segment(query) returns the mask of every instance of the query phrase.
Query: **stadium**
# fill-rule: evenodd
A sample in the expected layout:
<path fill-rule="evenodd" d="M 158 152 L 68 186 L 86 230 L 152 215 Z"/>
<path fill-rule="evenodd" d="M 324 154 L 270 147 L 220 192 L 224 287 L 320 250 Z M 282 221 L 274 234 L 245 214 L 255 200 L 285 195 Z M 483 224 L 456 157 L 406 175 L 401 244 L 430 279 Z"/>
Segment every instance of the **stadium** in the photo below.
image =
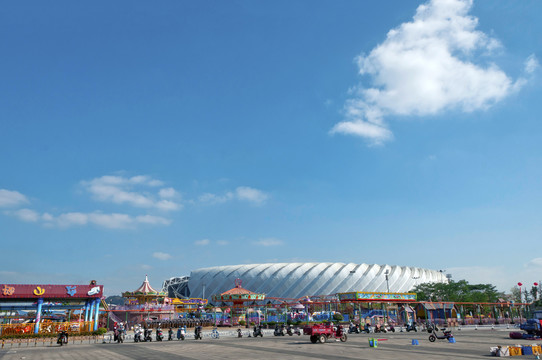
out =
<path fill-rule="evenodd" d="M 257 293 L 264 293 L 268 297 L 294 299 L 299 299 L 306 296 L 329 295 L 344 292 L 393 292 L 400 293 L 407 292 L 418 284 L 430 282 L 448 282 L 446 275 L 441 271 L 412 267 L 392 265 L 341 263 L 282 263 L 248 264 L 211 267 L 193 270 L 189 276 L 171 278 L 163 282 L 163 291 L 168 293 L 168 297 L 189 298 L 205 298 L 210 300 L 213 295 L 222 293 L 234 287 L 235 279 L 240 278 L 244 288 Z"/>

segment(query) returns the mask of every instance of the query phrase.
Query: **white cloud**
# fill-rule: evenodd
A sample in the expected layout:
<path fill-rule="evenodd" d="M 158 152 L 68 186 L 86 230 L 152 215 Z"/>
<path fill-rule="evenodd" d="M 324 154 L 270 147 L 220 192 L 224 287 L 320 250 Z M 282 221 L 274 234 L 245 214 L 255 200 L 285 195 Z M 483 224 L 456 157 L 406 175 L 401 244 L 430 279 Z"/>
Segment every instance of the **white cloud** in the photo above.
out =
<path fill-rule="evenodd" d="M 223 195 L 218 195 L 210 193 L 205 193 L 200 196 L 198 200 L 202 203 L 211 204 L 218 204 L 223 203 L 234 200 L 247 202 L 251 203 L 255 205 L 260 205 L 264 204 L 269 197 L 269 195 L 262 191 L 257 189 L 245 186 L 240 186 L 235 189 L 235 191 L 228 191 Z"/>
<path fill-rule="evenodd" d="M 283 245 L 283 241 L 278 239 L 272 238 L 264 238 L 266 239 L 261 239 L 252 243 L 255 245 L 267 247 L 274 246 L 279 246 Z"/>
<path fill-rule="evenodd" d="M 221 246 L 225 246 L 229 244 L 229 242 L 227 241 L 222 240 L 218 240 L 216 243 Z"/>
<path fill-rule="evenodd" d="M 16 191 L 12 191 L 4 189 L 0 189 L 0 207 L 14 207 L 29 203 L 29 202 L 25 195 L 22 194 Z"/>
<path fill-rule="evenodd" d="M 468 14 L 472 6 L 472 0 L 432 0 L 427 3 L 419 6 L 412 21 L 404 23 L 388 32 L 386 40 L 377 46 L 367 55 L 360 55 L 357 59 L 360 74 L 369 78 L 373 84 L 369 87 L 361 85 L 355 89 L 354 96 L 345 103 L 345 121 L 338 123 L 332 128 L 331 133 L 351 134 L 363 137 L 373 144 L 380 144 L 393 138 L 392 134 L 384 120 L 389 115 L 411 116 L 433 115 L 449 109 L 457 109 L 466 112 L 487 108 L 519 89 L 526 80 L 521 78 L 514 82 L 500 69 L 494 64 L 490 62 L 484 66 L 473 61 L 486 58 L 494 50 L 500 46 L 498 41 L 477 30 L 478 19 Z M 538 63 L 533 55 L 526 63 L 526 72 L 534 71 Z"/>
<path fill-rule="evenodd" d="M 534 55 L 530 55 L 527 59 L 525 63 L 525 72 L 529 74 L 532 74 L 540 65 L 536 56 Z"/>
<path fill-rule="evenodd" d="M 166 198 L 168 199 L 173 198 L 177 196 L 177 191 L 176 193 L 175 189 L 170 187 L 171 188 L 163 188 L 159 190 L 159 196 L 162 198 Z"/>
<path fill-rule="evenodd" d="M 161 252 L 154 252 L 153 255 L 153 257 L 163 261 L 167 260 L 171 258 L 171 255 L 167 253 Z"/>
<path fill-rule="evenodd" d="M 40 217 L 38 213 L 33 210 L 29 209 L 22 209 L 14 212 L 14 215 L 19 219 L 26 222 L 35 222 L 39 221 Z"/>
<path fill-rule="evenodd" d="M 156 225 L 169 225 L 172 220 L 158 216 L 147 215 L 133 216 L 127 214 L 115 213 L 111 213 L 107 214 L 98 212 L 89 213 L 75 212 L 63 213 L 57 216 L 46 213 L 40 214 L 32 209 L 23 209 L 11 212 L 6 212 L 6 214 L 14 216 L 23 221 L 30 222 L 40 222 L 49 227 L 59 227 L 64 228 L 76 226 L 84 226 L 91 224 L 101 227 L 112 229 L 122 229 L 135 227 L 139 224 Z"/>
<path fill-rule="evenodd" d="M 193 243 L 197 246 L 206 246 L 210 244 L 210 240 L 208 239 L 200 239 L 202 240 L 197 240 Z"/>
<path fill-rule="evenodd" d="M 233 199 L 234 197 L 233 193 L 231 192 L 227 192 L 226 194 L 222 195 L 218 195 L 210 193 L 205 193 L 200 196 L 199 199 L 200 202 L 210 204 L 215 204 L 224 203 Z"/>
<path fill-rule="evenodd" d="M 135 217 L 135 222 L 137 223 L 155 225 L 170 225 L 172 221 L 168 219 L 163 217 L 150 215 L 141 215 Z"/>
<path fill-rule="evenodd" d="M 246 201 L 250 202 L 257 205 L 261 205 L 268 199 L 268 195 L 261 191 L 260 190 L 248 187 L 238 187 L 236 190 L 236 195 L 239 200 Z"/>
<path fill-rule="evenodd" d="M 104 176 L 87 181 L 82 181 L 81 184 L 96 200 L 104 202 L 109 202 L 117 204 L 125 204 L 136 207 L 145 208 L 155 208 L 165 211 L 172 211 L 181 209 L 182 205 L 170 199 L 176 196 L 176 191 L 172 188 L 161 188 L 156 195 L 148 192 L 149 188 L 162 186 L 163 182 L 144 175 L 139 175 L 130 178 L 119 176 Z M 161 200 L 156 199 L 161 198 Z M 168 200 L 163 199 L 168 198 Z"/>

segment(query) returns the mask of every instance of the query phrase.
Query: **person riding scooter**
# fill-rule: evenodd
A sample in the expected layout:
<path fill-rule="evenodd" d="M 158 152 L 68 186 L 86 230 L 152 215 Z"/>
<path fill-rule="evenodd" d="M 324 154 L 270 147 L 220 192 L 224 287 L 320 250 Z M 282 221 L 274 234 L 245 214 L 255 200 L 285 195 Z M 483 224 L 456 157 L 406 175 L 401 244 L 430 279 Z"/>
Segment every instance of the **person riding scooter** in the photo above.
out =
<path fill-rule="evenodd" d="M 63 330 L 58 334 L 57 343 L 58 344 L 61 346 L 68 343 L 68 332 L 64 330 Z"/>
<path fill-rule="evenodd" d="M 142 334 L 142 329 L 140 325 L 136 325 L 135 329 L 134 330 L 134 342 L 139 342 L 143 341 Z"/>
<path fill-rule="evenodd" d="M 197 323 L 194 330 L 194 334 L 195 340 L 202 340 L 202 327 L 198 324 Z"/>

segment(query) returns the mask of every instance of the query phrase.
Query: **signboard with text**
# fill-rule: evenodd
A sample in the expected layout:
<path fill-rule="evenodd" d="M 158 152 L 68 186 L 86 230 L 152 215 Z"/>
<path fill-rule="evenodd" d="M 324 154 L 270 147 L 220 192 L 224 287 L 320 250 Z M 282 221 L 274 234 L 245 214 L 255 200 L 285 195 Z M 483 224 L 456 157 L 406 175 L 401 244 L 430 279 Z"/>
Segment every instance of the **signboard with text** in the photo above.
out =
<path fill-rule="evenodd" d="M 349 292 L 347 293 L 339 293 L 338 295 L 340 301 L 364 301 L 369 302 L 373 301 L 378 302 L 386 301 L 395 302 L 415 302 L 417 298 L 415 293 L 398 293 L 376 292 Z"/>
<path fill-rule="evenodd" d="M 96 298 L 101 298 L 103 295 L 103 285 L 49 285 L 10 284 L 0 284 L 0 299 L 14 299 L 45 298 L 49 299 Z"/>

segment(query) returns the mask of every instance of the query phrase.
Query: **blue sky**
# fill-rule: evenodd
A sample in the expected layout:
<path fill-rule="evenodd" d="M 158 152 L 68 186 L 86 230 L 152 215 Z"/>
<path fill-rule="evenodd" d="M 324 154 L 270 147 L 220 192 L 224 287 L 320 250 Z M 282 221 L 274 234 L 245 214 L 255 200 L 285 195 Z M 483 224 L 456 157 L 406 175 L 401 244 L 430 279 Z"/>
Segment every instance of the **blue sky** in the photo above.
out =
<path fill-rule="evenodd" d="M 447 270 L 457 279 L 496 284 L 503 291 L 520 281 L 527 285 L 542 278 L 542 258 L 539 251 L 542 231 L 542 142 L 540 69 L 542 4 L 538 1 L 434 0 L 429 2 L 401 0 L 379 2 L 335 1 L 163 1 L 158 4 L 140 1 L 92 2 L 4 1 L 0 10 L 0 43 L 3 55 L 0 70 L 0 235 L 1 247 L 0 281 L 8 283 L 83 283 L 96 278 L 110 295 L 138 287 L 146 274 L 157 289 L 165 278 L 189 274 L 192 268 L 258 262 L 331 261 L 406 265 Z"/>

